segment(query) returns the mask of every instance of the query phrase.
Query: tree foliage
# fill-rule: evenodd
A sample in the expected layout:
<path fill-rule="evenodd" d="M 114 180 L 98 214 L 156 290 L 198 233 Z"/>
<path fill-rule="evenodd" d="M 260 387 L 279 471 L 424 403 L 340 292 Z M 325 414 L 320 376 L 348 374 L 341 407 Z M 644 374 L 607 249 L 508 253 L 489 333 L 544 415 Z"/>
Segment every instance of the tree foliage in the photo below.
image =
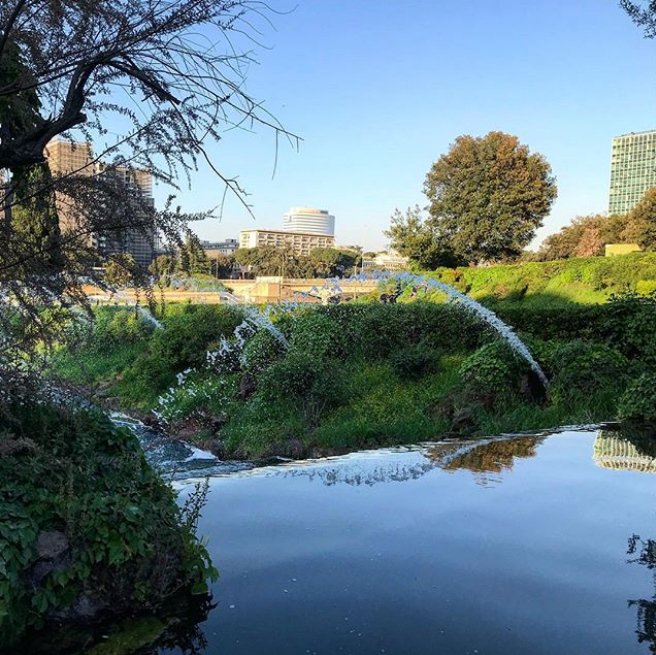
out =
<path fill-rule="evenodd" d="M 412 262 L 422 269 L 434 269 L 440 266 L 456 265 L 460 263 L 450 250 L 448 244 L 438 238 L 433 227 L 431 220 L 426 218 L 419 206 L 415 204 L 415 208 L 408 208 L 404 214 L 397 208 L 391 218 L 391 224 L 389 229 L 385 231 L 385 235 L 389 238 L 391 247 L 402 255 L 409 257 Z"/>
<path fill-rule="evenodd" d="M 354 252 L 330 248 L 318 248 L 311 251 L 309 255 L 302 255 L 294 252 L 290 249 L 263 246 L 254 248 L 237 250 L 235 254 L 235 260 L 240 265 L 249 267 L 250 273 L 256 276 L 280 276 L 296 278 L 329 277 L 343 277 L 352 273 L 356 265 L 360 260 L 360 255 Z"/>
<path fill-rule="evenodd" d="M 627 215 L 616 215 L 606 216 L 602 214 L 592 214 L 587 216 L 577 217 L 570 224 L 565 226 L 558 232 L 548 236 L 545 240 L 535 258 L 540 261 L 546 261 L 578 257 L 603 256 L 605 252 L 605 245 L 612 243 L 625 243 L 625 232 L 627 225 Z"/>
<path fill-rule="evenodd" d="M 656 187 L 647 191 L 638 205 L 629 213 L 624 231 L 622 232 L 623 241 L 629 243 L 636 243 L 644 249 L 652 251 L 656 249 Z"/>
<path fill-rule="evenodd" d="M 36 308 L 55 305 L 62 307 L 86 303 L 80 280 L 89 278 L 98 263 L 95 243 L 120 241 L 123 235 L 137 231 L 151 238 L 157 233 L 171 243 L 181 244 L 187 221 L 207 217 L 208 213 L 184 214 L 170 203 L 160 212 L 135 195 L 133 185 L 126 181 L 125 171 L 144 169 L 173 191 L 186 183 L 201 162 L 209 166 L 230 190 L 245 202 L 241 186 L 218 169 L 207 154 L 207 144 L 219 141 L 224 130 L 262 125 L 289 136 L 258 102 L 244 91 L 245 76 L 252 59 L 251 34 L 260 34 L 268 7 L 252 0 L 6 0 L 0 3 L 0 205 L 3 246 L 0 250 L 0 359 L 7 351 L 28 346 L 12 337 L 12 315 L 20 311 L 41 328 L 31 331 L 42 336 L 53 331 Z M 95 145 L 92 162 L 102 174 L 89 175 L 88 169 L 55 173 L 48 170 L 46 146 L 54 137 Z M 61 221 L 64 212 L 75 217 L 63 228 Z"/>
<path fill-rule="evenodd" d="M 515 137 L 501 132 L 491 132 L 484 137 L 459 136 L 449 151 L 434 163 L 426 177 L 424 191 L 430 202 L 428 209 L 430 217 L 427 221 L 435 242 L 445 244 L 457 258 L 468 263 L 511 259 L 520 255 L 549 211 L 557 193 L 555 181 L 548 163 L 542 155 L 532 152 Z"/>

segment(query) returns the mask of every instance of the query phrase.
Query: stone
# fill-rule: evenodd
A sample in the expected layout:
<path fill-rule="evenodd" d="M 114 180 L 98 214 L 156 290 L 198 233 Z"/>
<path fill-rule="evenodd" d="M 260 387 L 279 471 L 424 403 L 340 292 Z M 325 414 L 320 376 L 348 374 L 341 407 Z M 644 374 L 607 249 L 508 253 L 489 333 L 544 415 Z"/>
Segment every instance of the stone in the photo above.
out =
<path fill-rule="evenodd" d="M 256 389 L 256 381 L 253 375 L 247 372 L 245 372 L 240 381 L 239 390 L 239 398 L 242 400 L 247 400 L 255 393 Z"/>
<path fill-rule="evenodd" d="M 69 546 L 68 540 L 65 534 L 59 531 L 44 531 L 39 534 L 37 545 L 37 550 L 38 558 L 42 560 L 54 560 L 68 550 Z"/>

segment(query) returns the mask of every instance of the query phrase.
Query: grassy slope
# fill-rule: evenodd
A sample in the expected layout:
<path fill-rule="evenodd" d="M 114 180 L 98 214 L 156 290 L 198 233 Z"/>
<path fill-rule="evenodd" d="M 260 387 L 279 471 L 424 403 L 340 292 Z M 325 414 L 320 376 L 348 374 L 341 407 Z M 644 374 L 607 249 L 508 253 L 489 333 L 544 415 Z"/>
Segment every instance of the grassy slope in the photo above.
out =
<path fill-rule="evenodd" d="M 606 353 L 580 363 L 583 379 L 566 384 L 582 384 L 583 393 L 541 405 L 530 402 L 516 388 L 501 399 L 460 399 L 464 383 L 458 369 L 464 360 L 492 337 L 470 317 L 457 315 L 440 303 L 412 302 L 407 292 L 400 306 L 346 304 L 338 308 L 306 312 L 280 323 L 292 342 L 291 352 L 319 371 L 319 387 L 329 381 L 335 388 L 296 396 L 287 389 L 295 370 L 268 381 L 266 370 L 274 370 L 294 358 L 277 356 L 257 373 L 258 392 L 246 401 L 237 399 L 241 372 L 225 376 L 224 393 L 216 390 L 216 375 L 199 375 L 195 394 L 174 393 L 173 405 L 180 419 L 191 416 L 201 438 L 220 442 L 227 453 L 248 456 L 275 453 L 291 454 L 427 440 L 453 430 L 460 413 L 468 416 L 456 430 L 481 434 L 528 430 L 613 419 L 624 382 L 588 390 L 584 377 L 594 380 L 607 368 Z M 629 356 L 628 374 L 635 377 L 654 354 L 654 304 L 634 303 L 623 309 L 588 302 L 625 289 L 644 289 L 655 281 L 656 255 L 635 256 L 436 272 L 494 308 L 536 348 L 543 364 L 549 368 L 549 354 L 580 338 L 590 343 L 607 344 Z M 159 395 L 175 384 L 175 374 L 189 367 L 202 366 L 205 350 L 215 347 L 221 335 L 229 336 L 240 319 L 239 311 L 216 307 L 187 306 L 170 308 L 164 319 L 166 329 L 153 333 L 125 310 L 103 310 L 93 336 L 81 350 L 60 353 L 55 362 L 54 372 L 78 383 L 103 386 L 105 395 L 116 396 L 125 408 L 147 410 L 155 406 Z M 414 377 L 396 374 L 392 355 L 419 343 L 437 366 Z M 552 366 L 552 374 L 572 377 L 565 360 Z M 439 293 L 421 299 L 441 301 Z M 576 357 L 585 357 L 587 345 Z M 223 424 L 217 432 L 216 418 Z"/>

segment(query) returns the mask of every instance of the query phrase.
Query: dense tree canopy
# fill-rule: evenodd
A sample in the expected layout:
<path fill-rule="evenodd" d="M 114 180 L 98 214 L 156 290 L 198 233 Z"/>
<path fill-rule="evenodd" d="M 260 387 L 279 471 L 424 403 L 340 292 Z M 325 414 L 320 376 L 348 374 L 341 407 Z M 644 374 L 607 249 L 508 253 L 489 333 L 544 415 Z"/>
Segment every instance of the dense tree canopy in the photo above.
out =
<path fill-rule="evenodd" d="M 459 136 L 449 151 L 434 163 L 426 177 L 424 191 L 430 202 L 428 209 L 430 216 L 426 223 L 432 233 L 434 242 L 448 248 L 456 258 L 468 263 L 504 260 L 519 256 L 547 215 L 557 194 L 555 181 L 548 163 L 542 155 L 533 153 L 515 137 L 501 132 L 491 132 L 484 137 Z"/>
<path fill-rule="evenodd" d="M 251 274 L 263 276 L 272 275 L 296 278 L 329 277 L 340 277 L 351 274 L 360 258 L 359 253 L 331 248 L 318 248 L 311 251 L 309 255 L 301 255 L 288 249 L 269 247 L 258 247 L 247 249 L 238 249 L 235 254 L 235 259 L 238 264 L 248 266 Z"/>

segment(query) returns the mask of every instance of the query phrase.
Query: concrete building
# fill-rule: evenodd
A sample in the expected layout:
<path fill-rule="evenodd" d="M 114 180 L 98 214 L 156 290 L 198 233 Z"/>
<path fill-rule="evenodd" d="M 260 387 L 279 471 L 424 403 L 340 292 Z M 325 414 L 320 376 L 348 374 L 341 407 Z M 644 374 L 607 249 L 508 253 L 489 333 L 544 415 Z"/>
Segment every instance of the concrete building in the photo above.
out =
<path fill-rule="evenodd" d="M 95 161 L 90 144 L 74 142 L 62 139 L 55 139 L 46 146 L 46 154 L 51 171 L 55 175 L 73 174 L 77 175 L 102 177 L 106 180 L 114 180 L 134 195 L 133 209 L 135 222 L 140 227 L 116 231 L 112 234 L 91 234 L 88 238 L 88 244 L 94 246 L 103 256 L 107 256 L 121 253 L 130 254 L 140 266 L 147 267 L 155 256 L 155 226 L 150 224 L 149 210 L 154 206 L 152 187 L 152 176 L 149 171 L 121 166 L 113 167 L 101 161 Z M 69 199 L 57 192 L 56 201 L 60 224 L 62 232 L 73 232 L 82 226 L 84 218 Z"/>
<path fill-rule="evenodd" d="M 656 131 L 629 133 L 612 139 L 611 170 L 609 202 L 609 214 L 623 214 L 628 212 L 636 206 L 642 198 L 645 192 L 656 185 Z"/>
<path fill-rule="evenodd" d="M 218 256 L 228 256 L 233 254 L 239 247 L 239 240 L 230 238 L 223 241 L 217 242 L 212 242 L 204 240 L 201 243 L 203 249 L 209 258 L 214 258 Z"/>
<path fill-rule="evenodd" d="M 309 255 L 312 249 L 334 247 L 335 239 L 334 235 L 321 235 L 313 233 L 297 232 L 282 230 L 251 229 L 241 231 L 239 247 L 244 248 L 266 247 L 287 248 L 296 254 Z"/>
<path fill-rule="evenodd" d="M 334 236 L 335 230 L 335 217 L 326 210 L 317 209 L 306 207 L 292 207 L 288 213 L 284 214 L 283 221 L 283 231 L 309 234 L 313 234 L 329 236 Z"/>

